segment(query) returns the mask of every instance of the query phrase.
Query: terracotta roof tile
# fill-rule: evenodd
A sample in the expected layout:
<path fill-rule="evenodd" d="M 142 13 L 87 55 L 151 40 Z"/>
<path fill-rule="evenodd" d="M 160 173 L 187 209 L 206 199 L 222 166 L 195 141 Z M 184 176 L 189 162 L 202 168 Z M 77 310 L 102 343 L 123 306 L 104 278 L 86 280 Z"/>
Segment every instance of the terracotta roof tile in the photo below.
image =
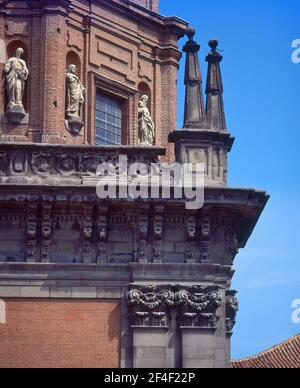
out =
<path fill-rule="evenodd" d="M 277 369 L 300 368 L 300 334 L 294 337 L 287 341 L 279 345 L 256 356 L 241 360 L 233 361 L 232 364 L 232 368 L 239 369 L 271 369 L 275 368 Z"/>

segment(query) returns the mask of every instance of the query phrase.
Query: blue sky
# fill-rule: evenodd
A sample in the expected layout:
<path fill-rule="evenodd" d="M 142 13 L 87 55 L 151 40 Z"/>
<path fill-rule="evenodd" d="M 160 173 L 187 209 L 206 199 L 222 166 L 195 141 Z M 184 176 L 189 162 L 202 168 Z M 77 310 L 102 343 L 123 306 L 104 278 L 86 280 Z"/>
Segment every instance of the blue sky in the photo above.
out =
<path fill-rule="evenodd" d="M 178 16 L 190 22 L 197 30 L 197 39 L 201 46 L 202 71 L 205 79 L 207 66 L 204 60 L 208 50 L 207 42 L 211 38 L 218 37 L 224 58 L 222 68 L 225 91 L 224 95 L 228 129 L 237 138 L 230 156 L 229 177 L 231 186 L 246 187 L 253 187 L 266 190 L 271 194 L 271 199 L 257 227 L 246 248 L 241 251 L 235 262 L 236 273 L 232 287 L 239 291 L 240 309 L 238 320 L 232 340 L 232 358 L 240 358 L 255 354 L 268 348 L 300 332 L 300 325 L 293 324 L 291 318 L 292 311 L 291 306 L 293 300 L 300 299 L 300 238 L 299 234 L 300 216 L 299 204 L 300 184 L 300 64 L 294 64 L 291 59 L 293 41 L 300 38 L 300 0 L 253 0 L 249 1 L 229 0 L 200 1 L 196 0 L 161 0 L 161 14 Z M 184 99 L 183 76 L 183 62 L 179 75 L 179 127 L 182 126 L 182 111 Z"/>

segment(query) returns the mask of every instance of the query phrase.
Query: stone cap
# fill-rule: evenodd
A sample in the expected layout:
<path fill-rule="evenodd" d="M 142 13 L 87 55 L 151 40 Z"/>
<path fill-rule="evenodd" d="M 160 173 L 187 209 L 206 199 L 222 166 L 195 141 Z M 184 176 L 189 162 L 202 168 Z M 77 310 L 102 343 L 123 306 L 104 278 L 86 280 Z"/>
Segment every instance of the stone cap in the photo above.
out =
<path fill-rule="evenodd" d="M 221 142 L 225 143 L 223 144 L 228 147 L 228 151 L 230 152 L 235 140 L 236 139 L 229 134 L 221 131 L 212 130 L 208 129 L 180 129 L 174 131 L 170 133 L 169 138 L 169 143 L 175 143 L 178 141 L 198 141 Z"/>

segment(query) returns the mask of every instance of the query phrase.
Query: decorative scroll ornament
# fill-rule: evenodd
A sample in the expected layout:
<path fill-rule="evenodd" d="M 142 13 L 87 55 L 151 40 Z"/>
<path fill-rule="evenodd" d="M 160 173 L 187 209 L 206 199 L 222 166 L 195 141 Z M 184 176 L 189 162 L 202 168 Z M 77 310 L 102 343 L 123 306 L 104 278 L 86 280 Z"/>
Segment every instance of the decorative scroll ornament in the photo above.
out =
<path fill-rule="evenodd" d="M 191 288 L 184 289 L 177 292 L 175 297 L 176 305 L 181 306 L 182 309 L 180 318 L 182 327 L 199 327 L 216 328 L 219 318 L 217 315 L 218 308 L 222 305 L 223 301 L 222 295 L 218 287 L 210 287 L 200 285 L 202 286 L 194 286 Z"/>
<path fill-rule="evenodd" d="M 239 304 L 238 300 L 236 296 L 237 292 L 235 291 L 228 291 L 226 295 L 226 322 L 227 332 L 228 334 L 232 334 L 233 329 L 236 323 L 236 317 L 239 310 Z"/>
<path fill-rule="evenodd" d="M 136 288 L 129 291 L 127 295 L 128 306 L 131 311 L 131 320 L 132 326 L 153 327 L 167 327 L 168 323 L 168 309 L 174 305 L 175 296 L 173 291 L 167 288 L 159 288 L 155 286 L 146 286 L 148 287 Z"/>

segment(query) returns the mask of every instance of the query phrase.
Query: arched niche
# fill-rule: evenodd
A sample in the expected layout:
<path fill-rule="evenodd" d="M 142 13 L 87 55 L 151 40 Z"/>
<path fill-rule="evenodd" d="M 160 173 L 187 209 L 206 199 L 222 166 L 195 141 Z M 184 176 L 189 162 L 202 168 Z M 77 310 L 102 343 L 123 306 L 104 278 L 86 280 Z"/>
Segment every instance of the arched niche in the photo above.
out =
<path fill-rule="evenodd" d="M 143 95 L 147 95 L 149 100 L 148 104 L 148 108 L 151 114 L 152 110 L 152 95 L 151 90 L 148 84 L 144 82 L 141 82 L 138 87 L 139 93 L 139 97 L 140 99 Z"/>
<path fill-rule="evenodd" d="M 77 69 L 77 74 L 80 79 L 81 75 L 81 61 L 77 53 L 73 51 L 69 51 L 66 58 L 66 69 L 68 69 L 71 64 L 75 65 Z"/>
<path fill-rule="evenodd" d="M 18 40 L 14 40 L 7 45 L 7 59 L 14 57 L 17 49 L 21 47 L 24 51 L 22 58 L 26 63 L 29 70 L 29 76 L 27 81 L 25 85 L 25 89 L 23 101 L 24 108 L 27 113 L 29 109 L 29 91 L 30 73 L 29 54 L 27 45 L 23 42 Z M 5 90 L 5 107 L 7 106 L 8 102 L 7 94 Z M 5 86 L 6 88 L 6 84 L 5 82 Z"/>

